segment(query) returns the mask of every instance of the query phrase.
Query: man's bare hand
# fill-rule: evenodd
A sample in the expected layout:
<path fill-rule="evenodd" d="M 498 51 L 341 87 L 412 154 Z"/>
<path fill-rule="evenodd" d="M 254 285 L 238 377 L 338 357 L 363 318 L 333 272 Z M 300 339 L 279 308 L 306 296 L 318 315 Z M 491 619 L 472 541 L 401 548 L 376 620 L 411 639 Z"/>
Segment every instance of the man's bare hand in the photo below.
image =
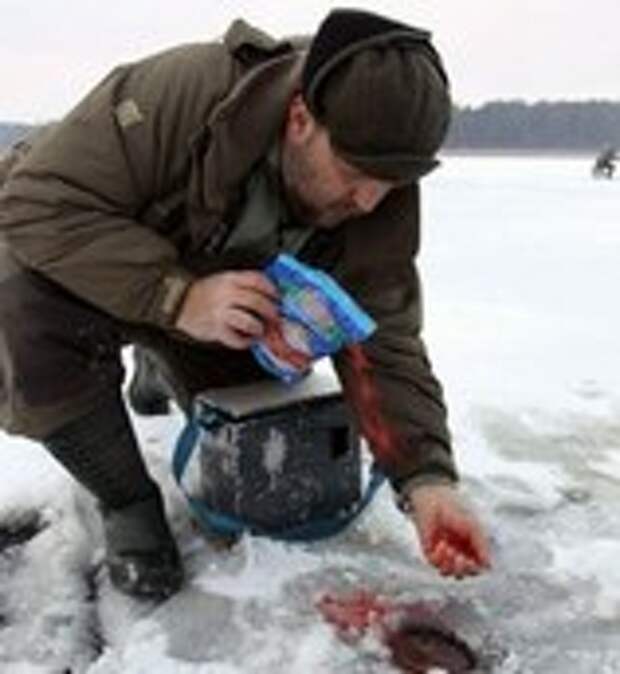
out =
<path fill-rule="evenodd" d="M 428 561 L 436 567 L 442 575 L 460 578 L 479 574 L 490 567 L 490 553 L 487 540 L 477 519 L 465 504 L 456 488 L 448 485 L 426 485 L 413 488 L 408 496 L 410 517 L 416 526 L 423 551 Z"/>
<path fill-rule="evenodd" d="M 231 271 L 219 273 L 197 280 L 190 286 L 178 317 L 175 327 L 197 340 L 208 342 L 218 342 L 232 349 L 244 349 L 249 347 L 253 340 L 261 337 L 266 322 L 276 320 L 278 316 L 277 304 L 278 290 L 264 274 L 254 271 Z"/>

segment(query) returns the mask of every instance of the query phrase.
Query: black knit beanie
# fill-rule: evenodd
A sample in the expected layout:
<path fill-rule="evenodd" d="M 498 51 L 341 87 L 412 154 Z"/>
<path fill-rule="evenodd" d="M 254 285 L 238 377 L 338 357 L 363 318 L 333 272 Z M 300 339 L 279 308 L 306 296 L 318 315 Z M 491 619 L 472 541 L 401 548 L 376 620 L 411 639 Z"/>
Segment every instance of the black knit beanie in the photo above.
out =
<path fill-rule="evenodd" d="M 302 93 L 307 106 L 318 121 L 327 128 L 333 148 L 344 160 L 371 176 L 392 181 L 407 182 L 416 180 L 437 166 L 435 155 L 445 136 L 449 125 L 451 106 L 448 81 L 440 57 L 432 45 L 430 33 L 368 12 L 342 9 L 332 11 L 321 24 L 311 44 L 302 75 Z"/>

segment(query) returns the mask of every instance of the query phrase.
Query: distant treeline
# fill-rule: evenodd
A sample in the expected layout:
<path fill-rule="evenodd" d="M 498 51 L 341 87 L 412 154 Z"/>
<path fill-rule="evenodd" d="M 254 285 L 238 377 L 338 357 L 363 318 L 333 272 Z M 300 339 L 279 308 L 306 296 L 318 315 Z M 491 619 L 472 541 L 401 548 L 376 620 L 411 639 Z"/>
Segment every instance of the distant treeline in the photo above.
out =
<path fill-rule="evenodd" d="M 446 146 L 451 149 L 504 150 L 594 151 L 610 145 L 620 148 L 620 102 L 597 101 L 581 102 L 545 102 L 530 104 L 515 102 L 490 102 L 477 108 L 467 107 L 456 108 Z"/>
<path fill-rule="evenodd" d="M 620 102 L 600 101 L 576 102 L 543 102 L 532 104 L 517 101 L 499 102 L 488 102 L 480 107 L 456 107 L 445 148 L 456 150 L 505 150 L 596 151 L 610 145 L 620 147 Z M 0 150 L 7 147 L 29 129 L 28 125 L 0 123 Z"/>
<path fill-rule="evenodd" d="M 8 147 L 17 140 L 22 137 L 32 129 L 33 127 L 29 125 L 16 123 L 4 123 L 0 122 L 0 151 Z"/>

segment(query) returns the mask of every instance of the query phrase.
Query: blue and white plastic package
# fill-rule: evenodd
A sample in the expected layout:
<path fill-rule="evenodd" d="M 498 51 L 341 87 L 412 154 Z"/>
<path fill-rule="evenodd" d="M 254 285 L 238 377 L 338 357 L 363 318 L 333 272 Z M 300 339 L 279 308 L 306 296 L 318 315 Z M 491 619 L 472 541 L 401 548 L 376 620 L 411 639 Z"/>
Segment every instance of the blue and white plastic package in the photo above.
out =
<path fill-rule="evenodd" d="M 327 274 L 300 262 L 289 254 L 279 254 L 265 269 L 265 273 L 280 291 L 280 320 L 267 325 L 264 337 L 252 344 L 252 350 L 259 363 L 268 371 L 287 383 L 293 383 L 308 374 L 314 361 L 338 351 L 348 344 L 364 341 L 376 330 L 376 322 L 362 310 L 348 293 L 344 290 Z"/>

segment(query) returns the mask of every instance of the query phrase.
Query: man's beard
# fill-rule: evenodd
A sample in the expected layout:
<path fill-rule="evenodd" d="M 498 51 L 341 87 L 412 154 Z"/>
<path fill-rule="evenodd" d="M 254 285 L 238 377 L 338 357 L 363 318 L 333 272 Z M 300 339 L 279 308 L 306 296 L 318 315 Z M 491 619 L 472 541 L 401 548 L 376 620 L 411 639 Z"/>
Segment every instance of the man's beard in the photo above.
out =
<path fill-rule="evenodd" d="M 351 201 L 335 200 L 321 206 L 311 202 L 311 195 L 304 193 L 304 187 L 315 185 L 320 181 L 315 168 L 309 162 L 306 154 L 302 149 L 291 147 L 285 147 L 282 152 L 281 163 L 281 181 L 287 206 L 293 217 L 298 221 L 306 225 L 321 228 L 330 228 L 336 226 L 345 220 L 360 214 L 356 206 Z"/>
<path fill-rule="evenodd" d="M 295 221 L 308 226 L 318 226 L 320 215 L 319 211 L 306 201 L 299 192 L 296 185 L 287 182 L 283 180 L 284 196 L 288 209 Z"/>

